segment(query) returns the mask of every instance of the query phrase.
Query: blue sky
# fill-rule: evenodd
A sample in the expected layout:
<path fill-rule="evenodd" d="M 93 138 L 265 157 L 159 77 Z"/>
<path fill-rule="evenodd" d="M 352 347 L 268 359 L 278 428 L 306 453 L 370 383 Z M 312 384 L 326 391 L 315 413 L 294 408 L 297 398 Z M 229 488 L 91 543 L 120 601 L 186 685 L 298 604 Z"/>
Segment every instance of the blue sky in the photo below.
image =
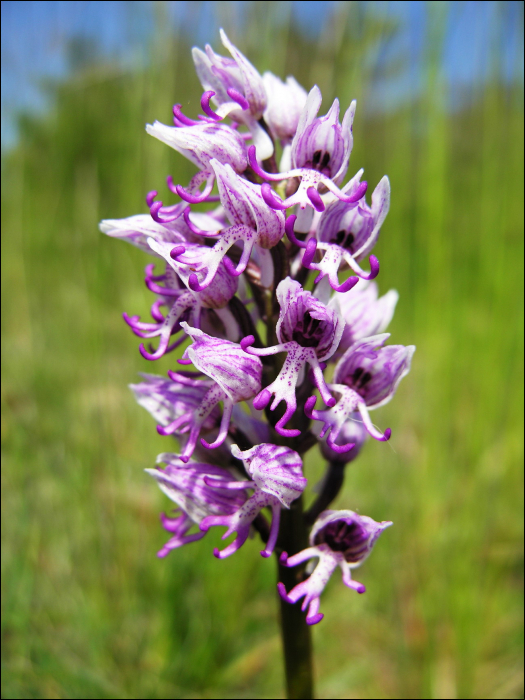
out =
<path fill-rule="evenodd" d="M 153 2 L 96 1 L 41 1 L 2 2 L 2 145 L 12 143 L 16 137 L 13 115 L 22 108 L 36 112 L 46 108 L 45 95 L 39 86 L 42 79 L 66 76 L 68 71 L 67 40 L 74 36 L 95 41 L 103 55 L 110 57 L 124 65 L 144 62 L 149 39 L 155 27 Z M 500 76 L 509 81 L 523 78 L 523 4 L 519 2 L 440 2 L 447 11 L 447 27 L 441 67 L 454 96 L 464 94 L 487 79 L 489 70 L 488 55 L 496 51 L 500 59 Z M 429 3 L 414 1 L 410 2 L 362 2 L 366 11 L 389 13 L 399 20 L 401 29 L 383 57 L 385 61 L 394 60 L 399 53 L 411 56 L 409 72 L 394 81 L 390 80 L 378 86 L 378 108 L 392 108 L 398 101 L 414 95 L 423 79 L 418 66 L 429 26 Z M 168 2 L 167 6 L 172 28 L 182 27 L 196 44 L 217 43 L 219 22 L 216 2 Z M 282 2 L 283 12 L 292 11 L 293 21 L 314 40 L 322 30 L 327 19 L 340 2 Z M 230 9 L 241 26 L 247 2 L 230 2 Z"/>

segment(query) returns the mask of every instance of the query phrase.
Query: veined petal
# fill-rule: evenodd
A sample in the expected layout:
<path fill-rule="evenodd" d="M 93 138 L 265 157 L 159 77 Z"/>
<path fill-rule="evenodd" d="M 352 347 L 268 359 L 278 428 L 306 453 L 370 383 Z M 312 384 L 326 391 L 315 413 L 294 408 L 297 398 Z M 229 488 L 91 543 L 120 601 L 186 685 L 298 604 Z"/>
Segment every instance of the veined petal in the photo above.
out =
<path fill-rule="evenodd" d="M 261 360 L 257 357 L 247 355 L 238 344 L 229 341 L 211 337 L 198 329 L 194 328 L 183 322 L 181 325 L 186 333 L 192 338 L 193 344 L 186 349 L 185 354 L 199 370 L 214 380 L 234 403 L 252 398 L 261 389 L 262 367 Z"/>

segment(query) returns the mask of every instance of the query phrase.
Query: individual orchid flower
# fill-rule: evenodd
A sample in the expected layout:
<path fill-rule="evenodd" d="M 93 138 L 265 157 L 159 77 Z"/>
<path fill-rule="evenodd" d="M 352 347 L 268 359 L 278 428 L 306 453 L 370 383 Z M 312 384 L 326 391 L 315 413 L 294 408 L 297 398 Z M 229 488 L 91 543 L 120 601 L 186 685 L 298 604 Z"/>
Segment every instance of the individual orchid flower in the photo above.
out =
<path fill-rule="evenodd" d="M 212 159 L 211 164 L 216 174 L 220 199 L 228 218 L 232 224 L 229 228 L 211 233 L 193 228 L 195 234 L 219 236 L 218 240 L 214 247 L 205 249 L 199 261 L 189 258 L 185 250 L 181 252 L 181 246 L 176 246 L 169 252 L 165 246 L 163 255 L 171 265 L 173 261 L 190 265 L 196 271 L 189 274 L 188 287 L 195 291 L 201 291 L 210 285 L 223 259 L 231 275 L 238 276 L 246 269 L 255 243 L 263 250 L 268 250 L 280 241 L 284 233 L 284 213 L 268 209 L 262 197 L 260 186 L 238 176 L 229 165 L 223 165 Z M 229 249 L 238 242 L 244 242 L 243 251 L 236 269 L 225 256 Z M 199 281 L 197 273 L 203 272 L 203 279 Z M 161 253 L 160 247 L 153 248 Z"/>
<path fill-rule="evenodd" d="M 189 432 L 188 440 L 180 457 L 182 461 L 187 462 L 191 456 L 204 423 L 216 405 L 222 400 L 223 410 L 219 434 L 212 444 L 201 438 L 201 445 L 210 449 L 220 446 L 226 438 L 234 404 L 251 399 L 260 391 L 262 374 L 262 362 L 257 358 L 247 356 L 238 344 L 218 338 L 212 337 L 182 321 L 181 327 L 193 339 L 193 344 L 187 347 L 179 363 L 186 364 L 193 363 L 196 368 L 213 380 L 213 384 L 203 398 L 197 410 L 188 418 Z"/>
<path fill-rule="evenodd" d="M 291 145 L 291 161 L 292 169 L 283 173 L 274 174 L 266 172 L 258 165 L 256 147 L 251 145 L 248 150 L 250 165 L 257 174 L 265 180 L 274 181 L 295 178 L 299 178 L 299 187 L 283 201 L 279 199 L 267 183 L 262 185 L 262 194 L 268 206 L 282 211 L 296 204 L 303 208 L 308 204 L 318 211 L 324 211 L 325 205 L 320 195 L 319 188 L 323 191 L 329 190 L 341 201 L 353 203 L 362 197 L 366 189 L 366 183 L 361 183 L 357 191 L 348 195 L 337 187 L 345 176 L 353 143 L 352 127 L 356 105 L 355 100 L 351 103 L 344 116 L 342 124 L 339 123 L 339 103 L 336 99 L 328 113 L 323 117 L 317 117 L 321 105 L 322 97 L 318 87 L 314 86 L 310 92 L 300 117 L 296 132 Z"/>
<path fill-rule="evenodd" d="M 124 318 L 135 334 L 143 338 L 160 337 L 158 349 L 150 353 L 141 343 L 139 349 L 143 357 L 148 360 L 156 360 L 185 340 L 183 336 L 170 347 L 169 342 L 173 333 L 180 330 L 180 320 L 190 320 L 193 326 L 200 327 L 200 317 L 202 308 L 213 309 L 223 321 L 228 335 L 232 334 L 237 339 L 237 328 L 233 318 L 226 308 L 229 301 L 235 294 L 237 287 L 237 280 L 229 274 L 224 264 L 220 263 L 216 274 L 208 287 L 198 292 L 183 287 L 179 281 L 179 277 L 187 286 L 191 272 L 188 267 L 168 257 L 173 246 L 169 243 L 149 239 L 150 247 L 158 254 L 167 258 L 171 266 L 163 276 L 156 277 L 152 275 L 152 266 L 146 267 L 146 284 L 149 289 L 159 294 L 161 299 L 152 306 L 152 314 L 156 323 L 142 323 L 139 316 L 130 317 L 124 313 Z M 184 247 L 180 246 L 177 250 L 185 250 L 186 259 L 200 260 L 208 248 L 196 244 L 186 243 Z M 158 308 L 162 305 L 170 306 L 168 313 L 164 317 Z M 159 286 L 158 281 L 164 281 L 166 286 Z"/>
<path fill-rule="evenodd" d="M 271 355 L 281 352 L 288 352 L 287 357 L 276 380 L 262 390 L 255 398 L 253 404 L 256 409 L 266 408 L 273 394 L 274 399 L 270 409 L 274 410 L 281 401 L 286 401 L 286 411 L 275 427 L 280 434 L 287 437 L 294 437 L 300 434 L 300 430 L 283 428 L 297 408 L 295 389 L 303 380 L 306 363 L 310 364 L 313 371 L 313 379 L 327 405 L 335 405 L 335 400 L 331 395 L 323 377 L 321 362 L 330 358 L 338 346 L 344 327 L 344 322 L 336 311 L 323 304 L 297 282 L 288 277 L 279 284 L 276 291 L 277 299 L 281 308 L 276 328 L 276 334 L 279 344 L 268 348 L 257 348 L 251 347 L 255 337 L 249 335 L 241 341 L 241 346 L 249 355 L 264 356 Z"/>
<path fill-rule="evenodd" d="M 309 418 L 325 422 L 320 437 L 331 431 L 329 446 L 333 448 L 338 435 L 346 420 L 350 418 L 353 412 L 358 411 L 368 433 L 377 440 L 386 441 L 390 438 L 391 430 L 387 429 L 384 434 L 377 430 L 372 423 L 368 411 L 379 407 L 389 402 L 393 396 L 401 379 L 410 371 L 411 360 L 415 350 L 414 346 L 395 345 L 383 347 L 390 334 L 386 333 L 357 341 L 346 351 L 335 367 L 333 382 L 328 388 L 341 395 L 337 404 L 326 410 L 316 411 L 314 407 L 317 399 L 313 396 L 306 401 L 305 412 Z"/>
<path fill-rule="evenodd" d="M 301 610 L 308 608 L 306 622 L 310 625 L 319 623 L 325 616 L 319 612 L 321 594 L 337 566 L 341 568 L 343 581 L 345 585 L 359 593 L 365 593 L 365 586 L 352 579 L 351 570 L 361 565 L 368 556 L 380 534 L 393 523 L 389 521 L 377 522 L 372 519 L 349 510 L 327 510 L 322 513 L 316 521 L 310 534 L 310 547 L 290 557 L 284 551 L 281 555 L 280 563 L 291 568 L 312 558 L 319 559 L 309 578 L 296 585 L 288 594 L 283 583 L 278 583 L 279 594 L 284 600 L 292 604 L 304 597 Z"/>
<path fill-rule="evenodd" d="M 149 412 L 158 424 L 157 431 L 162 435 L 175 435 L 179 437 L 188 432 L 190 424 L 195 413 L 199 408 L 206 394 L 214 385 L 213 380 L 197 379 L 180 373 L 169 371 L 169 379 L 156 375 L 142 373 L 143 382 L 129 385 L 133 392 L 138 403 Z M 220 426 L 221 416 L 218 405 L 215 405 L 202 423 L 201 431 L 208 432 Z"/>
<path fill-rule="evenodd" d="M 174 186 L 171 175 L 168 179 L 168 187 L 185 201 L 191 203 L 199 203 L 207 200 L 212 191 L 215 180 L 215 173 L 210 164 L 211 159 L 215 159 L 222 163 L 229 163 L 237 173 L 243 173 L 247 166 L 246 146 L 242 137 L 236 130 L 224 124 L 198 122 L 191 126 L 182 127 L 168 126 L 156 121 L 153 125 L 147 124 L 146 131 L 151 135 L 175 149 L 197 166 L 200 171 L 192 179 L 186 190 L 180 185 Z M 150 206 L 151 215 L 157 222 L 166 223 L 180 217 L 179 209 L 169 217 L 163 217 L 161 210 L 163 206 L 162 202 L 152 200 Z M 203 191 L 199 190 L 204 182 Z"/>
<path fill-rule="evenodd" d="M 378 299 L 378 289 L 376 283 L 360 280 L 356 286 L 346 293 L 334 295 L 330 301 L 329 306 L 337 309 L 346 324 L 338 347 L 335 355 L 337 360 L 355 341 L 384 332 L 392 319 L 399 296 L 397 290 L 391 290 Z"/>
<path fill-rule="evenodd" d="M 215 53 L 209 45 L 205 45 L 205 52 L 197 48 L 192 49 L 193 58 L 197 74 L 205 91 L 200 104 L 204 111 L 210 118 L 220 120 L 227 116 L 247 126 L 261 158 L 265 160 L 273 154 L 273 143 L 259 122 L 265 110 L 267 101 L 262 77 L 241 52 L 231 43 L 222 28 L 220 32 L 221 40 L 233 58 L 226 58 Z M 218 107 L 214 113 L 209 104 L 211 98 Z"/>
<path fill-rule="evenodd" d="M 264 557 L 270 557 L 275 547 L 279 531 L 280 513 L 282 507 L 289 509 L 292 502 L 301 496 L 308 480 L 302 474 L 302 461 L 298 453 L 286 447 L 264 443 L 242 452 L 237 445 L 232 445 L 231 452 L 234 457 L 242 460 L 246 471 L 253 480 L 240 482 L 232 481 L 228 486 L 233 489 L 250 488 L 255 491 L 236 513 L 229 515 L 214 515 L 206 517 L 200 524 L 200 530 L 207 531 L 212 525 L 222 525 L 228 528 L 222 539 L 226 539 L 231 533 L 236 532 L 236 539 L 222 551 L 215 549 L 214 554 L 217 558 L 223 559 L 231 555 L 243 545 L 249 534 L 251 524 L 263 507 L 272 507 L 272 522 L 268 541 L 265 548 L 260 554 Z M 225 488 L 224 485 L 212 478 L 205 478 L 207 485 Z"/>
<path fill-rule="evenodd" d="M 180 508 L 176 510 L 181 514 L 174 518 L 161 514 L 162 526 L 173 535 L 158 553 L 158 557 L 165 557 L 171 550 L 200 539 L 207 534 L 202 530 L 192 534 L 187 534 L 194 525 L 199 525 L 207 516 L 228 516 L 238 511 L 244 504 L 248 496 L 246 490 L 226 488 L 233 478 L 230 472 L 218 466 L 192 461 L 187 464 L 181 461 L 177 454 L 163 453 L 157 457 L 157 464 L 164 463 L 165 468 L 145 469 L 157 482 L 161 490 Z M 210 487 L 207 483 L 206 478 L 213 478 L 214 486 Z M 242 484 L 247 482 L 238 481 L 234 483 Z"/>
<path fill-rule="evenodd" d="M 338 271 L 342 262 L 346 263 L 360 279 L 370 280 L 376 277 L 379 271 L 379 263 L 374 255 L 369 257 L 370 272 L 365 272 L 358 264 L 372 249 L 377 241 L 382 224 L 388 212 L 390 200 L 390 186 L 388 178 L 384 176 L 372 194 L 372 207 L 367 206 L 364 194 L 355 204 L 335 201 L 327 207 L 319 220 L 316 238 L 309 241 L 303 256 L 303 265 L 309 269 L 319 271 L 316 283 L 326 275 L 332 288 L 337 291 L 344 291 L 338 281 Z M 343 189 L 347 192 L 359 192 L 362 169 Z M 316 251 L 324 251 L 323 259 L 318 263 L 313 262 Z"/>

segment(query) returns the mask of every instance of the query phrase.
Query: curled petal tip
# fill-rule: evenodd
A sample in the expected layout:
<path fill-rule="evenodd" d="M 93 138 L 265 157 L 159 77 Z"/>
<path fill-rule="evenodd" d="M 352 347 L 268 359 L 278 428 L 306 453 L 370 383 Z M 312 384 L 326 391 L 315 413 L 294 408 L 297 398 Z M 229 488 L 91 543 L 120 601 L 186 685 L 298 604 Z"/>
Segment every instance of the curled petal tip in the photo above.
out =
<path fill-rule="evenodd" d="M 210 99 L 215 96 L 215 92 L 210 90 L 203 93 L 201 100 L 201 107 L 207 116 L 216 121 L 220 121 L 221 117 L 213 111 L 213 110 L 210 106 Z"/>
<path fill-rule="evenodd" d="M 273 209 L 283 211 L 287 209 L 287 207 L 280 198 L 279 199 L 268 183 L 263 183 L 261 186 L 261 193 L 264 200 L 267 205 Z"/>
<path fill-rule="evenodd" d="M 214 556 L 219 559 L 221 558 L 221 554 L 220 550 L 216 547 L 215 549 L 214 547 L 213 554 Z"/>
<path fill-rule="evenodd" d="M 369 274 L 368 277 L 369 281 L 376 278 L 379 272 L 380 267 L 378 259 L 373 255 L 370 255 L 369 260 L 370 267 L 371 269 Z"/>
<path fill-rule="evenodd" d="M 191 290 L 197 292 L 203 291 L 209 285 L 203 286 L 201 286 L 195 273 L 191 273 L 188 280 L 188 285 Z"/>
<path fill-rule="evenodd" d="M 392 432 L 390 428 L 387 428 L 384 433 L 384 441 L 388 441 L 390 439 L 391 435 Z"/>
<path fill-rule="evenodd" d="M 243 110 L 249 109 L 250 105 L 247 99 L 239 92 L 233 88 L 228 88 L 227 93 L 231 99 L 239 104 Z"/>
<path fill-rule="evenodd" d="M 188 463 L 189 459 L 190 459 L 189 456 L 185 455 L 181 455 L 180 458 L 181 461 L 185 463 Z"/>
<path fill-rule="evenodd" d="M 302 262 L 303 266 L 309 268 L 314 258 L 317 248 L 317 243 L 316 239 L 311 238 L 308 242 L 306 246 L 305 253 L 304 251 Z"/>
<path fill-rule="evenodd" d="M 182 244 L 171 249 L 170 253 L 170 257 L 174 260 L 176 260 L 178 256 L 182 255 L 185 251 L 185 248 Z"/>
<path fill-rule="evenodd" d="M 331 408 L 331 407 L 335 406 L 336 403 L 336 399 L 333 397 L 332 397 L 326 402 L 327 406 Z"/>
<path fill-rule="evenodd" d="M 307 195 L 312 205 L 316 211 L 320 212 L 324 211 L 325 207 L 324 203 L 316 188 L 314 187 L 309 187 L 307 190 Z"/>
<path fill-rule="evenodd" d="M 317 624 L 324 618 L 324 614 L 320 613 L 318 613 L 311 617 L 308 617 L 307 615 L 306 622 L 309 625 L 313 625 Z"/>
<path fill-rule="evenodd" d="M 212 449 L 212 445 L 209 443 L 203 438 L 201 438 L 200 441 L 202 446 L 208 449 Z"/>
<path fill-rule="evenodd" d="M 159 352 L 153 353 L 148 352 L 144 346 L 145 345 L 141 343 L 139 347 L 139 351 L 140 353 L 146 360 L 151 361 L 158 359 L 162 356 L 163 353 L 157 354 Z"/>
<path fill-rule="evenodd" d="M 340 285 L 335 285 L 330 282 L 331 287 L 335 291 L 343 293 L 348 291 L 356 285 L 359 280 L 359 278 L 355 276 L 351 276 L 344 282 Z"/>
<path fill-rule="evenodd" d="M 267 389 L 263 389 L 253 400 L 253 405 L 256 410 L 262 410 L 267 406 L 269 402 L 271 397 L 271 393 Z"/>
<path fill-rule="evenodd" d="M 313 412 L 317 399 L 315 396 L 311 396 L 305 401 L 304 411 L 306 415 L 309 419 L 315 420 L 315 418 L 313 414 Z"/>
<path fill-rule="evenodd" d="M 304 249 L 307 247 L 307 243 L 299 240 L 296 236 L 294 230 L 294 226 L 297 216 L 292 214 L 287 217 L 285 224 L 285 231 L 291 243 L 299 247 Z"/>
<path fill-rule="evenodd" d="M 366 587 L 362 584 L 360 584 L 358 588 L 356 588 L 357 593 L 362 594 L 366 592 Z"/>
<path fill-rule="evenodd" d="M 288 556 L 287 552 L 283 551 L 280 556 L 279 558 L 279 562 L 283 565 L 287 566 Z"/>
<path fill-rule="evenodd" d="M 158 193 L 156 190 L 154 190 L 149 192 L 146 196 L 146 203 L 149 209 L 152 205 L 154 200 Z"/>
<path fill-rule="evenodd" d="M 366 181 L 362 181 L 364 182 L 360 183 L 355 193 L 347 200 L 349 203 L 353 203 L 359 201 L 365 194 L 367 190 L 368 184 Z"/>
<path fill-rule="evenodd" d="M 271 556 L 272 552 L 265 549 L 266 550 L 262 550 L 260 553 L 263 558 L 268 558 Z"/>
<path fill-rule="evenodd" d="M 182 365 L 188 365 L 192 364 L 192 361 L 190 359 L 186 358 L 181 358 L 177 360 L 178 363 Z"/>
<path fill-rule="evenodd" d="M 278 424 L 282 421 L 280 421 L 276 424 L 275 429 L 281 436 L 286 437 L 298 437 L 301 433 L 301 431 L 297 429 L 287 429 Z"/>
<path fill-rule="evenodd" d="M 286 591 L 285 585 L 281 582 L 280 581 L 277 585 L 278 591 L 281 598 L 287 602 L 291 602 Z"/>
<path fill-rule="evenodd" d="M 240 340 L 240 344 L 243 351 L 248 352 L 247 349 L 250 346 L 254 343 L 255 339 L 253 335 L 249 335 Z"/>

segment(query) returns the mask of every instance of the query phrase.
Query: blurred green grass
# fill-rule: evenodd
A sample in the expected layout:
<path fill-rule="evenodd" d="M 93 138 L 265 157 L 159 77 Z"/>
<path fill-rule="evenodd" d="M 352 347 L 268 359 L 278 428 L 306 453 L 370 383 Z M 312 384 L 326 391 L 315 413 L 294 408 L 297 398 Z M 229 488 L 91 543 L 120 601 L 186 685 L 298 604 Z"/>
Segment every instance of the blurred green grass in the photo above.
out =
<path fill-rule="evenodd" d="M 138 343 L 120 319 L 121 310 L 146 315 L 151 299 L 142 282 L 144 254 L 98 233 L 97 221 L 144 211 L 144 193 L 156 187 L 170 201 L 162 182 L 168 172 L 183 183 L 192 173 L 192 166 L 144 133 L 142 125 L 155 119 L 169 123 L 171 105 L 178 100 L 192 117 L 197 112 L 199 91 L 184 36 L 158 39 L 148 70 L 129 72 L 98 62 L 52 88 L 54 108 L 46 117 L 20 119 L 20 143 L 3 158 L 2 230 L 3 340 L 2 433 L 2 570 L 3 698 L 283 697 L 273 562 L 261 560 L 255 539 L 239 555 L 220 563 L 211 556 L 217 533 L 159 561 L 154 554 L 165 539 L 157 514 L 169 505 L 143 471 L 170 443 L 156 434 L 151 418 L 135 404 L 127 386 L 139 371 L 166 372 L 174 357 L 150 365 L 138 355 Z M 393 342 L 418 345 L 412 372 L 376 420 L 394 430 L 391 446 L 370 443 L 350 469 L 336 505 L 395 522 L 359 573 L 368 594 L 354 597 L 334 576 L 322 600 L 326 620 L 313 631 L 319 697 L 522 698 L 522 413 L 523 91 L 491 79 L 466 106 L 452 114 L 445 109 L 447 86 L 439 70 L 440 28 L 428 37 L 426 88 L 421 97 L 386 114 L 365 113 L 374 63 L 363 60 L 396 29 L 378 16 L 357 16 L 359 4 L 342 5 L 314 47 L 286 21 L 277 25 L 272 3 L 256 3 L 246 34 L 232 37 L 259 69 L 294 75 L 304 86 L 321 85 L 325 109 L 334 97 L 359 99 L 350 173 L 362 166 L 372 186 L 387 172 L 392 184 L 392 207 L 377 248 L 381 290 L 397 287 L 401 297 L 391 330 Z M 323 468 L 315 450 L 307 459 L 306 474 L 313 483 Z"/>

